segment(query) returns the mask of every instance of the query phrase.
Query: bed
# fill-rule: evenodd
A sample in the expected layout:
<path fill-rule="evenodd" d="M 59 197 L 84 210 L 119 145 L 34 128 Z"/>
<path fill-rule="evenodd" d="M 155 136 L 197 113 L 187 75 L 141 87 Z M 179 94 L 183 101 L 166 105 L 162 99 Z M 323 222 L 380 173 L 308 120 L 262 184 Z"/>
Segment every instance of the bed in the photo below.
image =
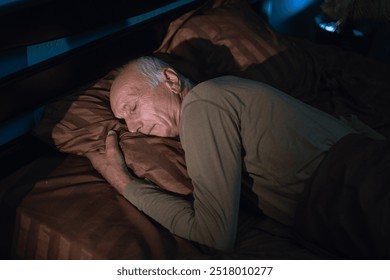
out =
<path fill-rule="evenodd" d="M 44 105 L 44 112 L 37 125 L 27 134 L 14 143 L 3 147 L 2 164 L 7 165 L 0 181 L 2 242 L 1 246 L 3 258 L 31 259 L 313 259 L 390 258 L 390 244 L 386 237 L 390 230 L 389 207 L 390 192 L 384 187 L 389 181 L 389 146 L 386 139 L 390 136 L 390 100 L 389 65 L 330 46 L 318 45 L 309 41 L 277 34 L 246 0 L 223 0 L 219 1 L 200 1 L 124 33 L 98 46 L 90 46 L 80 52 L 37 68 L 1 85 L 8 97 L 2 105 L 2 121 L 38 105 Z M 255 215 L 242 204 L 236 249 L 231 253 L 219 252 L 173 235 L 134 207 L 120 195 L 95 171 L 86 155 L 90 151 L 104 149 L 105 134 L 112 129 L 120 133 L 120 143 L 129 169 L 137 176 L 152 181 L 164 191 L 183 197 L 191 197 L 192 186 L 186 170 L 184 155 L 179 139 L 148 137 L 127 131 L 125 124 L 113 116 L 109 106 L 110 85 L 115 77 L 119 65 L 140 54 L 153 54 L 170 63 L 179 71 L 196 82 L 227 74 L 234 75 L 267 83 L 307 103 L 354 125 L 359 133 L 344 139 L 333 148 L 313 178 L 313 182 L 299 208 L 295 227 L 287 227 L 263 215 Z M 356 175 L 365 174 L 364 180 Z"/>

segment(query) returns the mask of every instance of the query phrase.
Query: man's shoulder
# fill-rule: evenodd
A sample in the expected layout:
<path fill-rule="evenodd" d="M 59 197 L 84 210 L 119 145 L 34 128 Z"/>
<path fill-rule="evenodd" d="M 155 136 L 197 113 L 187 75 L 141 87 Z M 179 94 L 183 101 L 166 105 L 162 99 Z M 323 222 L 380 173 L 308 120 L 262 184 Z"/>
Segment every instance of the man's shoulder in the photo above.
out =
<path fill-rule="evenodd" d="M 257 82 L 234 76 L 221 76 L 203 82 L 194 87 L 184 99 L 182 106 L 182 112 L 190 108 L 193 110 L 197 109 L 208 110 L 217 112 L 220 109 L 230 111 L 235 111 L 242 106 L 255 102 L 256 96 L 252 93 L 257 89 L 250 85 Z"/>
<path fill-rule="evenodd" d="M 207 80 L 195 86 L 195 88 L 204 87 L 223 87 L 228 86 L 231 84 L 253 82 L 253 81 L 246 79 L 238 77 L 238 76 L 227 75 L 225 76 L 221 76 Z"/>
<path fill-rule="evenodd" d="M 254 88 L 257 89 L 265 88 L 269 88 L 270 86 L 262 82 L 236 76 L 230 75 L 225 76 L 220 76 L 203 82 L 195 86 L 194 89 L 196 91 L 203 91 L 207 89 L 222 90 L 232 90 L 230 89 L 238 90 L 247 88 L 248 89 Z"/>
<path fill-rule="evenodd" d="M 250 83 L 254 81 L 252 81 L 237 77 L 238 76 L 222 76 L 211 79 L 210 79 L 200 83 L 194 87 L 191 91 L 196 93 L 199 97 L 202 96 L 207 96 L 211 93 L 215 94 L 213 95 L 218 95 L 218 93 L 222 93 L 227 90 L 231 90 L 232 88 L 238 86 L 236 85 L 245 83 L 249 82 Z"/>

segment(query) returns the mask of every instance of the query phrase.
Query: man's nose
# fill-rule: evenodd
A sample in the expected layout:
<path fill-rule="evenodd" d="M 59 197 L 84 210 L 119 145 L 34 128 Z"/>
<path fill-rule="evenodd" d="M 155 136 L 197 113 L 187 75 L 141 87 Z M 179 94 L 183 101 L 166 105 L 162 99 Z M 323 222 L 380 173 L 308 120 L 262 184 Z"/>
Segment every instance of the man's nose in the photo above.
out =
<path fill-rule="evenodd" d="M 139 132 L 142 127 L 141 123 L 139 122 L 135 122 L 137 121 L 125 119 L 125 121 L 129 131 L 133 133 L 138 132 Z"/>

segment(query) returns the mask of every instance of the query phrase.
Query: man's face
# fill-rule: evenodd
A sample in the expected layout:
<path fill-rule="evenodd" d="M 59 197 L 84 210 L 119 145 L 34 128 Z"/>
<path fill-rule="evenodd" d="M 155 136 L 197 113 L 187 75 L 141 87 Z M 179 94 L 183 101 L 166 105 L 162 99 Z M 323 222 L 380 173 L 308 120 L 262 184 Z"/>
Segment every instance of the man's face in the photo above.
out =
<path fill-rule="evenodd" d="M 152 88 L 148 83 L 145 77 L 134 68 L 126 71 L 119 77 L 114 82 L 112 86 L 110 99 L 112 111 L 116 117 L 125 121 L 130 132 L 139 132 L 147 135 L 151 135 L 163 137 L 175 137 L 179 135 L 178 125 L 180 114 L 180 109 L 181 101 L 177 95 L 171 92 L 164 82 L 155 88 Z"/>

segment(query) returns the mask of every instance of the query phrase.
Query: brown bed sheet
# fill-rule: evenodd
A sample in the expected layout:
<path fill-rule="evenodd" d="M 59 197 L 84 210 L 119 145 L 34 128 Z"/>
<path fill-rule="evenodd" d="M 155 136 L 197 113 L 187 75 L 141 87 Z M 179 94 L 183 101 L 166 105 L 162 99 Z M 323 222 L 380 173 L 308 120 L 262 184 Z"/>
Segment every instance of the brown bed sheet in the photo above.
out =
<path fill-rule="evenodd" d="M 55 154 L 37 160 L 6 180 L 8 187 L 23 190 L 32 188 L 17 207 L 13 243 L 13 256 L 22 259 L 317 259 L 322 257 L 294 243 L 290 230 L 267 218 L 262 218 L 248 215 L 245 211 L 241 211 L 236 250 L 230 253 L 216 252 L 173 235 L 135 208 L 103 180 L 85 157 L 73 155 Z"/>
<path fill-rule="evenodd" d="M 32 189 L 17 208 L 14 239 L 14 252 L 17 257 L 25 259 L 160 259 L 196 257 L 199 253 L 192 244 L 172 235 L 140 212 L 113 189 L 96 173 L 87 159 L 80 156 L 70 156 L 58 155 L 53 157 L 40 159 L 28 167 L 31 172 L 27 172 L 23 178 L 18 178 L 16 187 L 23 188 L 24 184 L 35 181 Z M 46 176 L 33 172 L 40 166 L 53 166 Z"/>

